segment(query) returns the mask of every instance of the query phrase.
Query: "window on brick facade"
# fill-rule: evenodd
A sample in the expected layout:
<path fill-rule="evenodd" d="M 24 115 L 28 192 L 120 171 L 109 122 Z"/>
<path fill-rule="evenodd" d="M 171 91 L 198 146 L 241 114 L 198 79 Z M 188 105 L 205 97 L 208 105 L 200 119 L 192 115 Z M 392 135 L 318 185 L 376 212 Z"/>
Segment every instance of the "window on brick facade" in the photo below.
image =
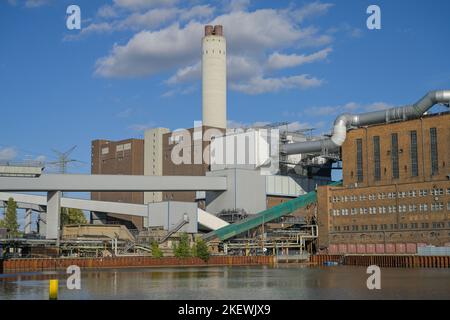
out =
<path fill-rule="evenodd" d="M 411 176 L 414 177 L 418 176 L 418 160 L 417 141 L 417 132 L 415 131 L 411 131 L 410 134 L 410 152 L 411 172 Z"/>
<path fill-rule="evenodd" d="M 437 135 L 437 129 L 435 128 L 430 128 L 430 145 L 431 165 L 431 175 L 435 175 L 438 174 L 438 156 Z"/>
<path fill-rule="evenodd" d="M 378 136 L 374 136 L 373 139 L 373 145 L 374 151 L 373 149 L 374 155 L 374 179 L 377 181 L 381 179 L 381 170 L 380 151 L 380 137 Z"/>
<path fill-rule="evenodd" d="M 357 180 L 358 182 L 362 182 L 363 180 L 363 158 L 362 143 L 362 139 L 356 139 L 356 146 L 357 152 L 356 156 L 357 164 Z"/>
<path fill-rule="evenodd" d="M 394 132 L 391 136 L 391 155 L 392 171 L 392 175 L 393 179 L 398 179 L 399 177 L 399 158 L 398 139 L 398 134 Z"/>

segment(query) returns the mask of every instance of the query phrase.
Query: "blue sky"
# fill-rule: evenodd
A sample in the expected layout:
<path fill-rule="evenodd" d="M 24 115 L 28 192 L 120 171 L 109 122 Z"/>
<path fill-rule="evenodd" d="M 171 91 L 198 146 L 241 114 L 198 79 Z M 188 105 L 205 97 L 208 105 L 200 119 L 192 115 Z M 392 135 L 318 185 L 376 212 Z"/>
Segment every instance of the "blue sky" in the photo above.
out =
<path fill-rule="evenodd" d="M 173 128 L 192 127 L 193 121 L 201 119 L 201 84 L 199 75 L 200 45 L 203 25 L 207 23 L 223 23 L 228 45 L 228 118 L 231 125 L 285 121 L 293 122 L 292 128 L 314 127 L 319 134 L 330 130 L 333 119 L 338 113 L 371 110 L 414 102 L 431 89 L 450 88 L 450 65 L 448 58 L 450 51 L 450 2 L 446 0 L 422 1 L 397 0 L 393 1 L 246 1 L 112 0 L 108 1 L 86 0 L 71 1 L 55 0 L 0 0 L 0 108 L 1 112 L 0 139 L 0 160 L 34 158 L 54 160 L 51 149 L 65 150 L 76 144 L 74 158 L 90 163 L 90 141 L 94 139 L 121 139 L 143 136 L 143 129 L 158 126 Z M 366 8 L 371 4 L 380 5 L 382 15 L 382 30 L 368 30 L 366 26 Z M 72 3 L 81 7 L 82 27 L 80 31 L 66 29 L 66 9 Z M 89 172 L 90 165 L 71 168 L 72 172 Z"/>

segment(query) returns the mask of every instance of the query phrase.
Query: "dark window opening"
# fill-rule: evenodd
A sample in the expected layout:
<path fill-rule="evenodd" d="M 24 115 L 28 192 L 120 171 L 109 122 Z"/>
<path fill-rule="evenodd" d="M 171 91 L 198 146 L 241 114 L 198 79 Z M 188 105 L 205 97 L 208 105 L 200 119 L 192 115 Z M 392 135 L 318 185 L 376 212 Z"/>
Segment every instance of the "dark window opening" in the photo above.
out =
<path fill-rule="evenodd" d="M 374 179 L 376 180 L 380 180 L 381 178 L 381 171 L 380 152 L 380 138 L 379 136 L 375 136 L 373 137 L 374 155 Z"/>
<path fill-rule="evenodd" d="M 435 175 L 438 174 L 438 157 L 437 138 L 437 129 L 435 128 L 430 128 L 430 142 L 431 162 L 431 175 Z"/>
<path fill-rule="evenodd" d="M 357 180 L 358 182 L 362 182 L 363 180 L 363 164 L 362 143 L 362 139 L 358 139 L 356 140 L 357 154 Z"/>
<path fill-rule="evenodd" d="M 392 176 L 395 180 L 399 178 L 399 159 L 398 140 L 398 134 L 394 132 L 391 136 L 391 152 L 392 172 Z"/>
<path fill-rule="evenodd" d="M 411 176 L 413 177 L 417 177 L 418 175 L 418 160 L 417 141 L 417 132 L 415 131 L 411 131 L 410 134 L 410 140 L 411 146 L 410 151 L 411 171 Z"/>

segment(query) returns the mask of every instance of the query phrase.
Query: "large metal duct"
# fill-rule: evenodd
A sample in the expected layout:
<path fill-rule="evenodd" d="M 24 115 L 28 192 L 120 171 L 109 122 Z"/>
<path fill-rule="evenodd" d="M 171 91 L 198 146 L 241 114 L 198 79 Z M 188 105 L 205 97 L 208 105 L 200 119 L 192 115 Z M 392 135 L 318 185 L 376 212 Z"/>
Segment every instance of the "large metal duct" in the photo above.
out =
<path fill-rule="evenodd" d="M 334 123 L 333 132 L 331 137 L 327 139 L 286 144 L 281 147 L 281 152 L 288 155 L 307 153 L 319 153 L 323 150 L 334 151 L 338 149 L 344 142 L 346 138 L 346 131 L 351 128 L 383 123 L 398 121 L 402 121 L 419 118 L 434 105 L 439 103 L 450 104 L 450 90 L 441 90 L 439 91 L 432 91 L 427 94 L 415 104 L 411 105 L 372 112 L 360 114 L 343 114 L 338 116 Z"/>

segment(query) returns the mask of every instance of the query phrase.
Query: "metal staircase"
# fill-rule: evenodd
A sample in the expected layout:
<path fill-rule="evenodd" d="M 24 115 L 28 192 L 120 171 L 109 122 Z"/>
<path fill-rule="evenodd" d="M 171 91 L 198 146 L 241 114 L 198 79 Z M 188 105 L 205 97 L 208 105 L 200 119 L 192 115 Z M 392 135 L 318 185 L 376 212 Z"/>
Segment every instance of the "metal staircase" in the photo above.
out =
<path fill-rule="evenodd" d="M 168 232 L 159 242 L 160 244 L 165 242 L 170 236 L 178 231 L 185 225 L 189 223 L 189 218 L 187 214 L 186 213 L 182 216 L 184 217 L 171 229 L 170 228 Z"/>

